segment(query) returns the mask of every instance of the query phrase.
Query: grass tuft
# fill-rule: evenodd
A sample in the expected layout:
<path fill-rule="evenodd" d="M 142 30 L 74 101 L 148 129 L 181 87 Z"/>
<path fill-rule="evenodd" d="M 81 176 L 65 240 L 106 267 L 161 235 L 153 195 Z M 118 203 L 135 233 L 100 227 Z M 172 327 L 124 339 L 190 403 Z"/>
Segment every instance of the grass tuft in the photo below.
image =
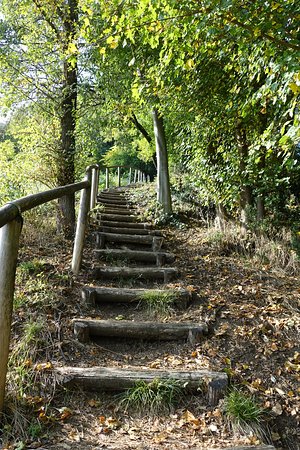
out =
<path fill-rule="evenodd" d="M 224 413 L 234 430 L 244 433 L 250 432 L 254 432 L 258 435 L 264 434 L 262 424 L 264 420 L 265 410 L 260 407 L 253 396 L 248 396 L 239 390 L 234 388 L 224 399 Z"/>
<path fill-rule="evenodd" d="M 125 409 L 126 412 L 129 409 L 133 410 L 139 413 L 147 412 L 152 414 L 165 413 L 169 412 L 180 400 L 182 397 L 182 384 L 178 380 L 172 379 L 160 379 L 158 378 L 147 384 L 145 381 L 138 381 L 133 387 L 129 389 L 121 396 L 120 407 Z"/>
<path fill-rule="evenodd" d="M 148 312 L 151 316 L 158 317 L 162 317 L 170 316 L 174 309 L 174 304 L 177 298 L 176 291 L 171 291 L 167 292 L 165 291 L 161 292 L 153 290 L 153 291 L 149 290 L 151 291 L 147 291 L 140 296 L 141 304 L 145 305 Z"/>

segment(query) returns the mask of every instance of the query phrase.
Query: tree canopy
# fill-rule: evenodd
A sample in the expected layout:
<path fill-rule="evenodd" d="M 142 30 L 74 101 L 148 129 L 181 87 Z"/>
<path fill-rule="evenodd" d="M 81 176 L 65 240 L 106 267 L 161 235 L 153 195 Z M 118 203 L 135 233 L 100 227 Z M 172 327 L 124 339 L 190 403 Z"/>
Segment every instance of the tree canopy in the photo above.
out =
<path fill-rule="evenodd" d="M 47 170 L 46 182 L 64 184 L 74 181 L 88 161 L 96 158 L 102 163 L 131 161 L 135 164 L 151 161 L 156 150 L 152 121 L 154 109 L 163 118 L 168 157 L 172 172 L 184 174 L 198 188 L 202 198 L 242 214 L 243 220 L 247 220 L 247 209 L 257 206 L 258 217 L 263 217 L 265 208 L 271 209 L 288 201 L 290 195 L 298 196 L 299 162 L 300 26 L 300 8 L 297 2 L 290 0 L 266 1 L 206 0 L 199 3 L 192 0 L 136 0 L 116 1 L 56 0 L 12 1 L 2 0 L 0 63 L 1 67 L 0 89 L 2 106 L 14 111 L 5 136 L 1 143 L 4 155 L 0 170 L 7 170 L 7 161 L 34 151 Z M 74 207 L 72 202 L 61 207 L 66 216 Z M 24 115 L 23 129 L 17 118 Z"/>

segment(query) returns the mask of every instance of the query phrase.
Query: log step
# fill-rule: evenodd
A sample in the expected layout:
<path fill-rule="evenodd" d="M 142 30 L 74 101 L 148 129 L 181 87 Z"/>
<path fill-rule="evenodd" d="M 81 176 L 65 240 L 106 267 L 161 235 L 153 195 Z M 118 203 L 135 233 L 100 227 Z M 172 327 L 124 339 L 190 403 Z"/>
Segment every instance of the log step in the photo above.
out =
<path fill-rule="evenodd" d="M 147 223 L 129 222 L 114 221 L 104 220 L 99 220 L 101 226 L 103 226 L 121 228 L 126 227 L 124 228 L 139 229 L 144 229 L 148 230 L 151 229 L 151 224 Z"/>
<path fill-rule="evenodd" d="M 127 208 L 116 208 L 104 207 L 104 214 L 109 214 L 129 216 L 134 215 L 135 210 Z M 101 213 L 100 213 L 101 215 L 103 214 Z"/>
<path fill-rule="evenodd" d="M 112 227 L 100 225 L 100 229 L 99 231 L 107 233 L 127 234 L 136 235 L 147 235 L 158 236 L 162 236 L 162 235 L 161 231 L 145 229 L 142 228 L 138 229 L 121 227 L 115 226 L 117 227 Z"/>
<path fill-rule="evenodd" d="M 111 204 L 115 205 L 126 206 L 127 208 L 128 203 L 126 199 L 122 199 L 111 197 L 111 198 L 103 196 L 99 196 L 98 198 L 97 196 L 97 202 L 104 204 Z"/>
<path fill-rule="evenodd" d="M 118 259 L 132 261 L 138 261 L 147 262 L 151 264 L 156 264 L 157 267 L 161 267 L 166 264 L 169 264 L 175 261 L 175 255 L 170 253 L 160 252 L 154 252 L 134 250 L 110 249 L 94 249 L 94 254 L 97 259 Z"/>
<path fill-rule="evenodd" d="M 98 202 L 98 205 L 102 205 L 100 206 L 104 207 L 104 211 L 106 211 L 108 209 L 120 210 L 125 211 L 135 211 L 135 209 L 133 207 L 126 204 L 123 205 L 111 203 L 112 202 L 103 203 L 105 202 Z"/>
<path fill-rule="evenodd" d="M 97 232 L 95 233 L 96 239 L 96 248 L 101 248 L 103 249 L 106 243 L 124 243 L 144 245 L 151 245 L 153 251 L 160 251 L 163 241 L 162 237 L 147 235 L 146 236 L 140 235 L 134 235 L 111 233 Z"/>
<path fill-rule="evenodd" d="M 187 322 L 171 323 L 147 322 L 121 321 L 89 319 L 74 319 L 73 322 L 75 335 L 80 342 L 88 342 L 91 337 L 108 337 L 134 339 L 158 340 L 165 341 L 185 339 L 193 345 L 200 342 L 204 335 L 208 335 L 208 326 L 204 323 L 191 323 Z"/>
<path fill-rule="evenodd" d="M 111 279 L 130 278 L 148 280 L 162 280 L 167 283 L 173 280 L 178 274 L 177 269 L 173 268 L 160 268 L 138 267 L 140 268 L 133 267 L 129 268 L 123 267 L 112 267 L 108 268 L 98 268 L 93 271 L 93 277 L 96 279 Z"/>
<path fill-rule="evenodd" d="M 95 391 L 121 391 L 133 387 L 139 380 L 148 383 L 152 382 L 156 379 L 173 379 L 182 382 L 182 387 L 187 391 L 199 392 L 205 385 L 207 388 L 207 393 L 208 403 L 213 406 L 217 404 L 219 399 L 223 397 L 228 385 L 228 378 L 225 373 L 210 371 L 205 369 L 196 371 L 180 371 L 152 369 L 146 370 L 140 370 L 135 367 L 131 369 L 125 369 L 101 367 L 82 368 L 74 367 L 57 367 L 55 371 L 60 382 L 71 387 L 80 387 L 86 390 Z"/>
<path fill-rule="evenodd" d="M 103 212 L 99 214 L 97 214 L 97 216 L 102 222 L 102 220 L 107 221 L 105 220 L 111 221 L 130 222 L 136 222 L 137 218 L 136 216 L 132 215 L 113 214 L 105 212 L 103 214 Z"/>
<path fill-rule="evenodd" d="M 161 289 L 137 289 L 97 287 L 86 286 L 82 290 L 82 297 L 90 306 L 95 306 L 96 302 L 103 303 L 123 303 L 144 302 L 144 296 L 149 292 L 155 295 L 161 296 L 164 294 L 168 294 L 174 297 L 174 305 L 181 308 L 186 308 L 192 299 L 192 292 L 182 289 L 173 290 L 169 289 L 159 290 Z"/>

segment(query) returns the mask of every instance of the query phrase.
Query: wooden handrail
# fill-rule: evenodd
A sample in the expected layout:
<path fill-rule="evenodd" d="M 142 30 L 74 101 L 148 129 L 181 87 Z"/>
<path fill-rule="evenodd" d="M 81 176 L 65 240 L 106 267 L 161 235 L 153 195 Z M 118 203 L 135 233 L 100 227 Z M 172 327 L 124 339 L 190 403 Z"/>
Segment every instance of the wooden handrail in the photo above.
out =
<path fill-rule="evenodd" d="M 84 181 L 64 186 L 58 187 L 54 189 L 26 196 L 13 201 L 0 208 L 0 340 L 1 344 L 0 349 L 0 416 L 3 409 L 8 356 L 14 291 L 15 279 L 19 242 L 22 226 L 22 212 L 27 211 L 48 202 L 76 192 L 81 190 L 82 193 L 80 201 L 80 205 L 73 250 L 72 269 L 73 273 L 77 275 L 79 271 L 81 262 L 86 229 L 88 221 L 88 212 L 95 204 L 98 189 L 99 179 L 99 165 L 92 165 L 87 168 Z"/>
<path fill-rule="evenodd" d="M 54 189 L 35 194 L 32 194 L 18 199 L 13 201 L 6 204 L 0 208 L 0 227 L 6 224 L 10 221 L 14 219 L 20 214 L 25 211 L 27 211 L 45 203 L 62 197 L 66 195 L 70 195 L 82 189 L 84 189 L 90 186 L 90 182 L 86 180 L 84 181 L 60 187 L 54 188 Z"/>

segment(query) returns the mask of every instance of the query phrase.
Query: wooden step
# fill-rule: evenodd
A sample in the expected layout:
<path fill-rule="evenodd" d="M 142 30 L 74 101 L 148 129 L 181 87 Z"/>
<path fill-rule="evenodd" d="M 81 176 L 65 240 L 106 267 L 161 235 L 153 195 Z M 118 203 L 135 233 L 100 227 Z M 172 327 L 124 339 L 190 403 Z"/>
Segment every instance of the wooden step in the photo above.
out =
<path fill-rule="evenodd" d="M 150 230 L 151 228 L 151 224 L 147 223 L 131 222 L 112 221 L 106 220 L 101 220 L 103 219 L 99 220 L 100 226 L 115 227 L 120 229 L 124 227 L 124 228 L 139 229 L 143 229 Z"/>
<path fill-rule="evenodd" d="M 58 367 L 54 369 L 58 379 L 61 383 L 70 387 L 81 388 L 92 391 L 121 391 L 133 387 L 137 382 L 142 381 L 149 383 L 157 379 L 173 379 L 182 382 L 182 387 L 188 392 L 202 392 L 205 386 L 207 390 L 207 398 L 210 405 L 214 406 L 218 403 L 219 399 L 223 397 L 228 385 L 228 378 L 226 373 L 210 371 L 205 369 L 201 370 L 185 371 L 150 369 L 141 369 L 134 367 L 130 369 L 126 369 L 102 367 L 86 367 L 82 368 L 76 367 Z"/>
<path fill-rule="evenodd" d="M 129 228 L 118 227 L 114 227 L 104 226 L 100 225 L 100 229 L 99 231 L 107 233 L 127 234 L 136 235 L 147 235 L 158 236 L 162 236 L 162 235 L 161 231 L 156 230 L 142 229 L 144 228 L 136 229 L 132 228 L 128 227 Z"/>
<path fill-rule="evenodd" d="M 128 203 L 126 199 L 109 198 L 101 196 L 99 197 L 97 197 L 97 202 L 100 203 L 105 204 L 109 204 L 125 206 L 127 207 L 128 205 Z"/>
<path fill-rule="evenodd" d="M 171 253 L 161 252 L 154 252 L 135 250 L 111 249 L 94 249 L 94 254 L 97 259 L 115 259 L 119 259 L 131 261 L 138 261 L 147 262 L 151 264 L 155 264 L 160 267 L 166 264 L 172 264 L 175 260 L 175 255 Z"/>
<path fill-rule="evenodd" d="M 139 289 L 115 288 L 85 286 L 82 290 L 82 297 L 90 306 L 95 306 L 96 302 L 103 303 L 124 303 L 143 302 L 146 294 L 150 292 L 158 295 L 169 294 L 174 297 L 174 305 L 181 308 L 186 308 L 193 298 L 193 294 L 189 291 L 182 289 L 178 289 L 174 290 L 170 289 Z"/>
<path fill-rule="evenodd" d="M 102 210 L 105 211 L 108 209 L 120 210 L 125 211 L 129 211 L 134 212 L 135 210 L 132 206 L 126 205 L 115 204 L 110 202 L 104 203 L 102 202 L 97 204 L 100 205 L 105 208 Z"/>
<path fill-rule="evenodd" d="M 96 268 L 93 272 L 93 278 L 98 279 L 112 279 L 133 278 L 137 280 L 155 280 L 157 281 L 162 280 L 167 283 L 173 280 L 178 274 L 177 269 L 173 268 L 158 268 L 138 267 L 140 268 L 133 267 L 129 268 L 123 267 L 112 267 L 108 268 Z"/>
<path fill-rule="evenodd" d="M 134 235 L 111 233 L 97 232 L 95 233 L 96 239 L 96 248 L 104 248 L 106 243 L 124 243 L 144 245 L 151 245 L 152 251 L 160 251 L 163 241 L 163 237 L 154 236 L 148 235 L 145 236 L 141 235 Z"/>
<path fill-rule="evenodd" d="M 104 207 L 103 213 L 106 214 L 123 215 L 127 216 L 134 215 L 135 210 L 126 208 L 118 208 Z M 103 214 L 101 213 L 100 213 L 101 215 Z"/>
<path fill-rule="evenodd" d="M 159 340 L 163 341 L 178 340 L 184 339 L 193 345 L 200 342 L 203 338 L 203 336 L 208 334 L 208 326 L 204 323 L 198 323 L 180 322 L 175 323 L 143 322 L 108 320 L 86 319 L 74 319 L 73 322 L 75 335 L 80 342 L 88 342 L 91 337 L 108 337 L 145 340 Z"/>
<path fill-rule="evenodd" d="M 115 221 L 126 222 L 135 222 L 137 221 L 137 217 L 133 215 L 127 216 L 129 215 L 114 214 L 110 214 L 106 212 L 101 212 L 103 213 L 97 214 L 97 216 L 101 221 L 112 221 L 117 222 Z"/>

